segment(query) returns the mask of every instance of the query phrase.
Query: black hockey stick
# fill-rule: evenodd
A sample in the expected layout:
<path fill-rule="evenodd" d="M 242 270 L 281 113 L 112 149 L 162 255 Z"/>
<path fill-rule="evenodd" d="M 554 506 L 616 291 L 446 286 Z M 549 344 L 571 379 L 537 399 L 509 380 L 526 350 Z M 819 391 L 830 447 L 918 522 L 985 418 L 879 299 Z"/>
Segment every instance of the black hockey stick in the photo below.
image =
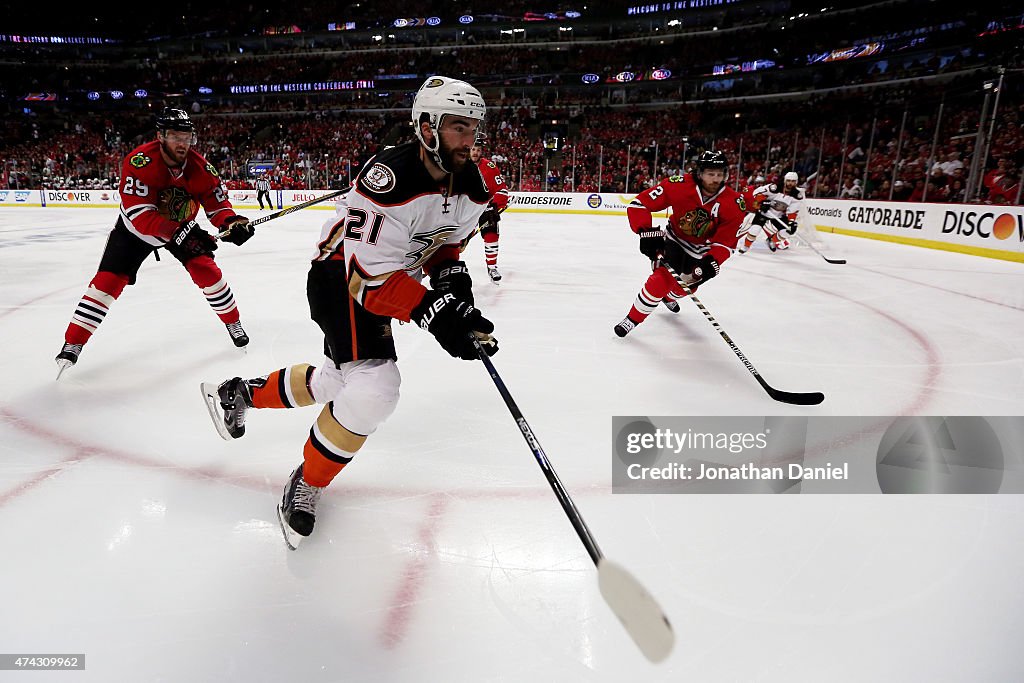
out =
<path fill-rule="evenodd" d="M 328 194 L 281 210 L 268 215 L 250 221 L 248 225 L 254 226 L 283 216 L 308 207 L 337 197 L 348 192 L 351 188 L 346 189 L 333 192 Z M 222 238 L 224 233 L 218 233 L 218 238 Z"/>
<path fill-rule="evenodd" d="M 597 569 L 599 588 L 604 599 L 643 654 L 651 661 L 657 662 L 666 658 L 673 648 L 675 637 L 672 627 L 660 606 L 641 584 L 623 567 L 605 558 L 574 503 L 562 484 L 533 432 L 476 336 L 471 333 L 470 337 L 478 354 L 555 494 Z"/>
<path fill-rule="evenodd" d="M 685 293 L 695 304 L 709 321 L 770 397 L 780 402 L 797 405 L 816 405 L 822 403 L 825 396 L 819 392 L 789 392 L 776 389 L 768 384 L 762 377 L 700 300 L 696 298 L 689 286 L 673 268 L 662 259 L 657 262 L 666 269 Z"/>
<path fill-rule="evenodd" d="M 832 259 L 828 257 L 820 251 L 808 240 L 798 233 L 795 233 L 795 236 L 799 237 L 802 242 L 820 256 L 827 262 L 831 264 L 845 264 L 848 262 L 844 259 Z"/>

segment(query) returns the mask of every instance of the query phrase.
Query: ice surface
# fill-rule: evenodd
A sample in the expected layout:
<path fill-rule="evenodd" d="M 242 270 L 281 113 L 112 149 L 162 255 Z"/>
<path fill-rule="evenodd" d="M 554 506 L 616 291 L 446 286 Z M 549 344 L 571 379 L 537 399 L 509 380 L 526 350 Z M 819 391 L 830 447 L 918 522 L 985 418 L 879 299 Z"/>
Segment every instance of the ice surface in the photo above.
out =
<path fill-rule="evenodd" d="M 226 444 L 211 427 L 198 389 L 199 381 L 260 375 L 297 362 L 321 363 L 319 331 L 306 315 L 305 273 L 325 212 L 309 210 L 266 223 L 243 248 L 225 245 L 216 253 L 237 299 L 252 345 L 241 354 L 176 260 L 147 261 L 71 370 L 54 382 L 63 331 L 99 260 L 115 211 L 95 209 L 5 209 L 0 212 L 0 607 L 0 651 L 87 653 L 85 673 L 0 674 L 1 680 L 176 681 L 709 681 L 1020 680 L 1024 506 L 1018 496 L 628 496 L 611 494 L 611 415 L 1024 415 L 1024 272 L 1018 264 L 826 234 L 822 248 L 850 262 L 831 266 L 806 249 L 773 255 L 761 248 L 731 260 L 698 295 L 770 384 L 789 391 L 824 391 L 827 401 L 810 409 L 772 402 L 691 302 L 675 316 L 662 308 L 624 340 L 612 334 L 649 271 L 623 219 L 506 214 L 502 223 L 500 287 L 488 283 L 479 239 L 467 251 L 479 307 L 496 325 L 502 351 L 493 359 L 605 553 L 632 571 L 661 602 L 677 630 L 677 650 L 658 667 L 644 660 L 598 595 L 596 573 L 482 366 L 450 359 L 429 336 L 411 326 L 395 326 L 403 383 L 399 408 L 325 494 L 315 534 L 295 553 L 285 549 L 273 508 L 318 408 L 251 413 L 246 438 Z"/>

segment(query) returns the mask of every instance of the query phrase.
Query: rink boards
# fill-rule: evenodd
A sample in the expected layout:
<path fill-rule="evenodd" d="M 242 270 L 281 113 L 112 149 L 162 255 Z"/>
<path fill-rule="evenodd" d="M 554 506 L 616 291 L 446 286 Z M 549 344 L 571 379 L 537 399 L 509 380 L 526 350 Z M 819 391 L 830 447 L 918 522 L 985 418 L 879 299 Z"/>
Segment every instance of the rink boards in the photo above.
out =
<path fill-rule="evenodd" d="M 1024 262 L 1024 208 L 1017 206 L 1001 206 L 820 199 L 808 199 L 801 215 L 802 222 L 820 231 L 1013 261 Z M 627 205 L 636 196 L 631 194 L 600 193 L 513 192 L 508 213 L 525 213 L 577 215 L 625 215 Z M 0 190 L 0 206 L 23 206 L 45 208 L 102 208 L 119 206 L 120 200 L 116 190 L 49 189 L 45 190 Z M 270 193 L 277 210 L 327 195 L 331 190 L 285 191 L 275 190 Z M 229 197 L 237 210 L 259 209 L 255 190 L 229 190 Z M 309 208 L 316 210 L 334 210 L 332 201 Z"/>

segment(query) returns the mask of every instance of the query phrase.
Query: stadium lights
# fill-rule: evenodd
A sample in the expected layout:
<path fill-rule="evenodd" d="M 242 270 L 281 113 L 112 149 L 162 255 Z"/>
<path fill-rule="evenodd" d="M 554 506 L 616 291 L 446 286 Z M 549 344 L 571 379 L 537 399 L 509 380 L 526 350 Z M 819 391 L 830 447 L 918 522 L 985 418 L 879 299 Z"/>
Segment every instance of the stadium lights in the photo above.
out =
<path fill-rule="evenodd" d="M 678 26 L 682 24 L 681 20 L 676 19 L 672 19 L 674 20 L 669 21 L 667 25 L 670 26 Z"/>

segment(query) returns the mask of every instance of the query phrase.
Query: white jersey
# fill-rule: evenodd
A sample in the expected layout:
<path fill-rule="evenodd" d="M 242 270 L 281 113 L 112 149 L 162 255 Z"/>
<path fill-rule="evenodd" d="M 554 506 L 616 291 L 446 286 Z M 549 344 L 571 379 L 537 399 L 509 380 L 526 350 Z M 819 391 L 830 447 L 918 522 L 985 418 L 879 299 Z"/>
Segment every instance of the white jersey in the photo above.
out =
<path fill-rule="evenodd" d="M 486 208 L 490 195 L 475 164 L 467 163 L 461 172 L 451 175 L 440 185 L 431 178 L 419 156 L 419 142 L 413 142 L 386 149 L 369 161 L 359 175 L 352 189 L 338 200 L 336 215 L 323 225 L 314 260 L 320 261 L 344 257 L 352 294 L 357 301 L 364 303 L 366 290 L 394 271 L 404 271 L 415 278 L 420 279 L 422 266 L 444 245 L 457 246 L 474 231 L 480 216 Z"/>
<path fill-rule="evenodd" d="M 799 186 L 787 191 L 773 183 L 761 186 L 754 191 L 753 198 L 762 197 L 761 212 L 771 217 L 784 220 L 790 215 L 799 213 L 805 198 L 803 190 Z"/>
<path fill-rule="evenodd" d="M 336 214 L 324 224 L 311 265 L 307 286 L 311 316 L 325 333 L 325 351 L 340 369 L 342 363 L 370 359 L 397 359 L 391 324 L 392 320 L 409 321 L 427 291 L 421 281 L 424 273 L 451 261 L 458 261 L 461 243 L 471 235 L 491 197 L 476 164 L 468 163 L 439 183 L 431 177 L 421 158 L 419 141 L 384 149 L 361 168 L 353 187 L 338 199 Z"/>

